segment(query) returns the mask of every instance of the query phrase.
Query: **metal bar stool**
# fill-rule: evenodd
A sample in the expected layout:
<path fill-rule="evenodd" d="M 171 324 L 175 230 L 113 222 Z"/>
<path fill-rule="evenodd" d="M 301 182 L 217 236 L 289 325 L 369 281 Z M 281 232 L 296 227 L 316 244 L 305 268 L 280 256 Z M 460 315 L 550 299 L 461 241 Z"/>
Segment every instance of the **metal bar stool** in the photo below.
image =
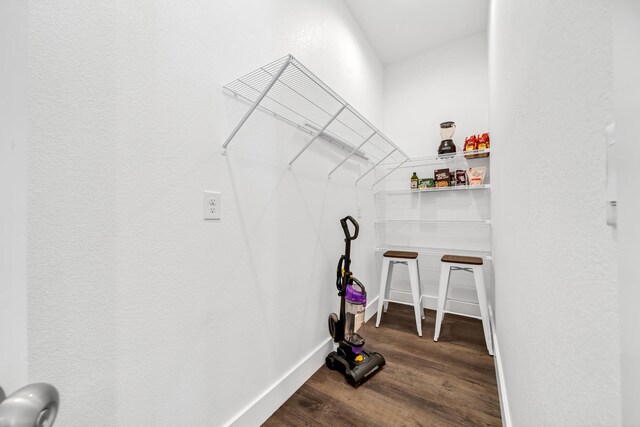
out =
<path fill-rule="evenodd" d="M 451 271 L 461 270 L 473 273 L 476 288 L 486 344 L 489 354 L 493 356 L 493 351 L 491 329 L 488 312 L 488 306 L 484 281 L 483 264 L 483 259 L 478 257 L 474 257 L 450 255 L 444 255 L 441 260 L 441 271 L 439 287 L 439 293 L 435 326 L 434 341 L 438 340 L 441 329 L 441 325 L 445 312 L 444 308 L 446 303 Z"/>
<path fill-rule="evenodd" d="M 408 266 L 416 322 L 417 334 L 422 337 L 422 319 L 425 319 L 421 295 L 420 278 L 418 264 L 418 253 L 414 252 L 396 251 L 386 251 L 383 256 L 383 263 L 381 277 L 380 294 L 378 304 L 376 327 L 379 327 L 384 304 L 384 312 L 386 313 L 388 307 L 390 287 L 394 264 L 404 264 Z"/>

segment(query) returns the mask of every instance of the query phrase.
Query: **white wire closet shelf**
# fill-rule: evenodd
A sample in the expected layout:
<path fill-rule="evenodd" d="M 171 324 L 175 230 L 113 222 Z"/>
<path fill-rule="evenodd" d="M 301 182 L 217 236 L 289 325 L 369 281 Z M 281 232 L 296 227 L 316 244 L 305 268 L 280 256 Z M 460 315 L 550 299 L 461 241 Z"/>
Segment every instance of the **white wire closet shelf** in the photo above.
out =
<path fill-rule="evenodd" d="M 320 138 L 345 150 L 347 155 L 328 173 L 329 177 L 353 156 L 358 157 L 368 162 L 371 166 L 355 180 L 355 184 L 376 168 L 393 166 L 392 170 L 376 181 L 374 186 L 394 170 L 409 160 L 408 156 L 397 146 L 326 84 L 290 54 L 271 63 L 257 69 L 225 85 L 225 90 L 249 103 L 251 106 L 222 145 L 224 155 L 230 143 L 252 113 L 257 109 L 267 112 L 289 124 L 311 135 L 311 140 L 289 161 L 289 167 L 315 142 Z"/>
<path fill-rule="evenodd" d="M 483 149 L 485 150 L 460 151 L 453 154 L 443 155 L 436 155 L 413 158 L 406 164 L 398 166 L 402 168 L 409 168 L 449 162 L 457 162 L 461 161 L 468 162 L 468 160 L 484 159 L 488 159 L 491 149 Z M 387 164 L 387 166 L 392 166 L 391 164 Z"/>
<path fill-rule="evenodd" d="M 490 189 L 492 184 L 482 184 L 480 185 L 464 185 L 456 186 L 438 187 L 434 187 L 423 189 L 390 190 L 383 190 L 375 192 L 374 195 L 399 195 L 418 194 L 439 192 L 456 191 L 464 191 L 477 190 Z"/>

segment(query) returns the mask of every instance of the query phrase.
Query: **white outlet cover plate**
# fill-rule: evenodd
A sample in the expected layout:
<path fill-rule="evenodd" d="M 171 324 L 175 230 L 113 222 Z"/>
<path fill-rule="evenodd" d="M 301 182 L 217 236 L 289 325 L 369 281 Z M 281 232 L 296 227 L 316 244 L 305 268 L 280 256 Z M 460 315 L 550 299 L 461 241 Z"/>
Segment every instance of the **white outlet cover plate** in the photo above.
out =
<path fill-rule="evenodd" d="M 212 191 L 204 191 L 203 200 L 203 216 L 205 220 L 221 220 L 221 193 Z"/>

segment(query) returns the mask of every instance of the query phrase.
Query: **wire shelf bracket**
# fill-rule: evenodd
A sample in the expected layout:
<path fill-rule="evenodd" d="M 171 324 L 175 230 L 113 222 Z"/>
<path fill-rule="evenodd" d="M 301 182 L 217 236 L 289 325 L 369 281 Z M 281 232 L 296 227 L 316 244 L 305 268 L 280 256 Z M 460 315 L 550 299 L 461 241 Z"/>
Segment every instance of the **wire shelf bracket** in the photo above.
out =
<path fill-rule="evenodd" d="M 255 70 L 225 85 L 224 90 L 249 104 L 249 108 L 231 132 L 222 145 L 222 154 L 226 154 L 230 144 L 255 110 L 264 111 L 306 133 L 311 135 L 311 139 L 291 160 L 288 165 L 290 169 L 295 161 L 319 138 L 347 152 L 339 163 L 328 173 L 328 178 L 349 160 L 366 162 L 372 166 L 355 180 L 355 184 L 377 167 L 392 167 L 410 160 L 406 153 L 396 145 L 318 77 L 290 54 Z M 375 186 L 389 174 L 386 174 L 372 185 Z"/>
<path fill-rule="evenodd" d="M 369 173 L 374 169 L 379 166 L 379 165 L 396 151 L 396 149 L 394 149 L 381 159 L 369 169 L 365 172 L 358 178 L 357 178 L 355 182 L 356 184 Z"/>
<path fill-rule="evenodd" d="M 343 105 L 331 118 L 316 135 L 312 138 L 310 142 L 306 144 L 288 164 L 290 169 L 292 165 L 302 153 L 304 153 L 315 140 L 323 134 L 327 128 L 342 112 L 348 105 Z"/>
<path fill-rule="evenodd" d="M 260 95 L 254 102 L 250 109 L 246 112 L 244 116 L 224 142 L 222 146 L 223 148 L 223 154 L 226 154 L 227 147 L 230 143 L 233 138 L 244 124 L 249 117 L 258 106 L 276 82 L 284 72 L 288 66 L 292 57 L 290 55 L 284 62 L 277 74 L 273 76 L 273 78 L 264 90 Z"/>
<path fill-rule="evenodd" d="M 328 177 L 330 178 L 332 174 L 350 158 L 360 150 L 372 137 L 376 135 L 375 131 L 357 147 L 347 156 L 337 165 L 329 172 Z"/>

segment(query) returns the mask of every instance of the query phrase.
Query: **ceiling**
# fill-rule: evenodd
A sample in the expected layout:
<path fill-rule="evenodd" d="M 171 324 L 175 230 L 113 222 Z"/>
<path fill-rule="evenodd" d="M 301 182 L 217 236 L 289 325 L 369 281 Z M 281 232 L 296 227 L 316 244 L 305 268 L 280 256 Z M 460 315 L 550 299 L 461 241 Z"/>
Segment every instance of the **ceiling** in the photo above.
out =
<path fill-rule="evenodd" d="M 365 35 L 382 62 L 386 65 L 407 58 L 451 41 L 486 30 L 488 17 L 488 0 L 345 0 L 354 17 L 361 27 Z"/>

